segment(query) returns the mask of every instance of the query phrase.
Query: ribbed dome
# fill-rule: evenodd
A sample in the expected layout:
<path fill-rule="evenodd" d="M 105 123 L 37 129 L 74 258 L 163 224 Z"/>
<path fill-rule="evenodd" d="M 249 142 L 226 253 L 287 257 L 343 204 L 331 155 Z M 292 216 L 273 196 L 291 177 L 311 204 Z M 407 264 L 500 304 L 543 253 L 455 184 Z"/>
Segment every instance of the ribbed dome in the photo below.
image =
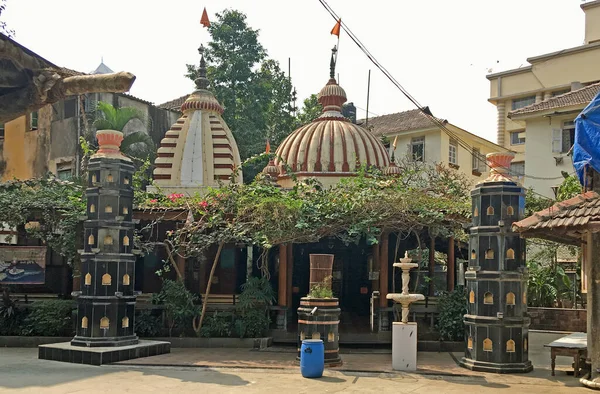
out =
<path fill-rule="evenodd" d="M 323 114 L 312 122 L 299 128 L 290 134 L 281 144 L 276 151 L 276 159 L 275 163 L 280 169 L 281 174 L 285 173 L 284 162 L 296 173 L 304 172 L 308 175 L 319 177 L 319 173 L 339 173 L 340 176 L 351 175 L 363 165 L 372 166 L 383 169 L 389 165 L 390 159 L 382 143 L 367 130 L 352 123 L 341 114 L 341 107 L 346 100 L 346 94 L 332 77 L 318 95 L 319 102 L 324 106 Z"/>

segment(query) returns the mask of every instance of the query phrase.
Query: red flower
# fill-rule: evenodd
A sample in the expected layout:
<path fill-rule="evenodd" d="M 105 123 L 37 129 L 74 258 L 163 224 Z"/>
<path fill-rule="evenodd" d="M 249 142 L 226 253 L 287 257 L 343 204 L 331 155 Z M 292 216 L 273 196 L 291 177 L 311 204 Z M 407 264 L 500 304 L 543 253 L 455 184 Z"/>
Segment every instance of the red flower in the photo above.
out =
<path fill-rule="evenodd" d="M 184 197 L 184 194 L 180 194 L 172 193 L 174 194 L 171 194 L 167 197 L 172 201 L 170 202 L 174 202 L 180 198 Z"/>
<path fill-rule="evenodd" d="M 209 204 L 205 201 L 201 201 L 199 204 L 202 208 L 206 208 L 208 205 Z"/>
<path fill-rule="evenodd" d="M 151 199 L 149 202 L 149 203 L 154 204 L 158 202 L 158 200 L 156 199 Z"/>

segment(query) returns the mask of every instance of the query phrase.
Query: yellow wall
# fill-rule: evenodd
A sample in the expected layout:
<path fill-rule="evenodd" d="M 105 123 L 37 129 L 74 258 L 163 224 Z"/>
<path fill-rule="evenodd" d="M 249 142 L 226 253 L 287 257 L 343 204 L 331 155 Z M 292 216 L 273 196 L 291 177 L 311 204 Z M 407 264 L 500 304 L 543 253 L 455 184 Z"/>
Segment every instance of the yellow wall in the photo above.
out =
<path fill-rule="evenodd" d="M 597 7 L 590 7 L 585 10 L 585 20 L 586 25 L 585 30 L 585 42 L 587 43 L 594 42 L 600 40 L 600 7 L 596 6 Z"/>
<path fill-rule="evenodd" d="M 52 106 L 46 106 L 38 111 L 38 130 L 31 130 L 28 119 L 29 115 L 20 117 L 9 122 L 5 123 L 5 136 L 3 146 L 3 159 L 6 164 L 5 170 L 1 175 L 0 180 L 5 181 L 15 179 L 29 179 L 43 176 L 47 171 L 47 160 L 49 140 L 49 133 L 52 116 Z"/>
<path fill-rule="evenodd" d="M 397 146 L 394 153 L 396 158 L 400 159 L 406 157 L 409 152 L 409 148 L 412 138 L 423 136 L 425 137 L 425 161 L 429 163 L 442 163 L 448 166 L 450 137 L 448 133 L 440 129 L 432 129 L 425 131 L 404 132 L 398 135 Z M 467 146 L 471 148 L 478 148 L 483 156 L 489 153 L 498 152 L 501 148 L 490 142 L 467 132 L 451 124 L 447 124 L 446 127 L 450 132 L 458 137 Z M 473 174 L 472 155 L 470 150 L 468 150 L 459 143 L 457 159 L 459 167 L 458 171 L 462 173 L 474 183 L 478 182 L 486 178 L 489 172 L 485 171 L 479 176 Z M 388 139 L 393 142 L 396 136 L 391 134 Z"/>

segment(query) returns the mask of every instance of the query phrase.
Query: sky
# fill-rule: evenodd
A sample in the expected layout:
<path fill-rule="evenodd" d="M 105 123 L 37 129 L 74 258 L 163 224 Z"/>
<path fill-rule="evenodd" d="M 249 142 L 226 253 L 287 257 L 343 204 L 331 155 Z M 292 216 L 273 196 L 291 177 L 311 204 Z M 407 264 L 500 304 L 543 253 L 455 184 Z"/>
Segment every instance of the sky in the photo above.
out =
<path fill-rule="evenodd" d="M 57 65 L 85 72 L 92 72 L 102 60 L 114 71 L 128 71 L 138 76 L 130 93 L 137 97 L 159 104 L 192 92 L 194 82 L 184 77 L 187 63 L 199 63 L 198 46 L 211 40 L 208 33 L 198 22 L 205 6 L 212 21 L 217 13 L 229 7 L 246 13 L 249 26 L 260 31 L 259 39 L 271 58 L 278 60 L 285 71 L 291 58 L 291 77 L 299 98 L 298 105 L 312 93 L 317 93 L 328 81 L 331 49 L 337 42 L 337 37 L 330 34 L 335 22 L 318 0 L 171 0 L 167 1 L 147 0 L 7 0 L 7 9 L 1 16 L 16 33 L 15 40 Z M 327 2 L 368 49 L 420 104 L 429 106 L 433 114 L 484 138 L 495 141 L 496 109 L 488 100 L 490 83 L 485 77 L 490 71 L 497 72 L 528 65 L 526 58 L 584 44 L 584 13 L 580 8 L 581 0 L 327 0 Z M 371 68 L 370 117 L 414 109 L 414 105 L 374 67 L 346 33 L 341 33 L 337 69 L 340 84 L 357 108 L 357 118 L 364 118 L 367 99 L 367 76 Z"/>

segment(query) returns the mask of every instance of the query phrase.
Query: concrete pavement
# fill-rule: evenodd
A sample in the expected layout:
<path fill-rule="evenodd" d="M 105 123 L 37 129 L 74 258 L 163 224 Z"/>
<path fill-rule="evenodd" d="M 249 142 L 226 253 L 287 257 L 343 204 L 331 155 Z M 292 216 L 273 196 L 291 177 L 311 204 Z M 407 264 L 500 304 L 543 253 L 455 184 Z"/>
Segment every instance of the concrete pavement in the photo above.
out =
<path fill-rule="evenodd" d="M 531 336 L 531 354 L 536 369 L 533 373 L 522 375 L 502 375 L 475 373 L 461 368 L 454 370 L 453 357 L 447 353 L 424 353 L 421 358 L 421 367 L 427 361 L 430 366 L 425 373 L 358 372 L 345 370 L 328 370 L 323 378 L 312 380 L 302 378 L 296 365 L 280 368 L 273 364 L 270 369 L 258 368 L 250 363 L 256 364 L 256 355 L 266 359 L 283 356 L 275 353 L 245 351 L 246 358 L 236 360 L 237 354 L 230 349 L 220 350 L 224 354 L 230 354 L 228 367 L 199 368 L 191 365 L 186 367 L 112 365 L 97 367 L 39 360 L 36 349 L 10 348 L 0 348 L 0 393 L 151 393 L 155 392 L 166 393 L 262 393 L 272 391 L 290 393 L 331 393 L 335 392 L 386 393 L 488 393 L 499 392 L 530 393 L 590 393 L 589 389 L 581 387 L 576 378 L 563 372 L 570 367 L 571 361 L 567 358 L 557 359 L 561 371 L 554 377 L 550 377 L 548 352 L 540 346 L 554 338 L 546 334 Z M 346 365 L 357 365 L 367 370 L 369 356 L 376 365 L 377 359 L 391 358 L 390 354 L 360 354 L 356 353 L 345 353 Z M 208 353 L 209 349 L 175 349 L 174 354 L 196 354 L 196 359 Z M 285 358 L 293 357 L 293 353 L 282 353 Z M 448 375 L 460 370 L 461 375 Z M 385 364 L 381 363 L 381 370 L 386 370 Z"/>

